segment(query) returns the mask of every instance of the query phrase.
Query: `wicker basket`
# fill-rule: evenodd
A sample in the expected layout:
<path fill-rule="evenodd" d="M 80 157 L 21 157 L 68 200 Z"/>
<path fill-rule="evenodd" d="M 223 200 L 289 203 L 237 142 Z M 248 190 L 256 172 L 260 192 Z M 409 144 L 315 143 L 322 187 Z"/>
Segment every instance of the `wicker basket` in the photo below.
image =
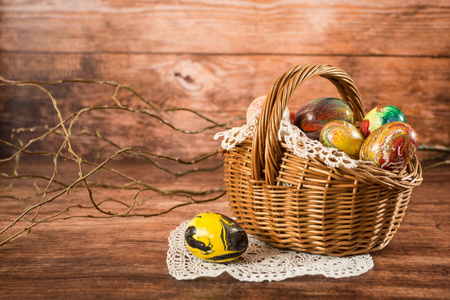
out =
<path fill-rule="evenodd" d="M 360 94 L 351 78 L 343 70 L 327 65 L 301 65 L 293 68 L 287 72 L 276 81 L 266 99 L 253 138 L 247 139 L 230 150 L 224 152 L 225 174 L 224 178 L 230 205 L 237 220 L 248 233 L 276 247 L 312 253 L 339 256 L 367 253 L 384 248 L 398 229 L 407 208 L 413 187 L 420 185 L 422 181 L 422 170 L 416 156 L 403 170 L 392 172 L 378 168 L 369 163 L 361 162 L 354 168 L 330 167 L 318 158 L 305 159 L 296 155 L 282 142 L 278 141 L 277 136 L 283 112 L 292 93 L 297 86 L 314 76 L 322 76 L 335 85 L 343 100 L 349 104 L 355 114 L 357 127 L 359 126 L 364 116 Z"/>

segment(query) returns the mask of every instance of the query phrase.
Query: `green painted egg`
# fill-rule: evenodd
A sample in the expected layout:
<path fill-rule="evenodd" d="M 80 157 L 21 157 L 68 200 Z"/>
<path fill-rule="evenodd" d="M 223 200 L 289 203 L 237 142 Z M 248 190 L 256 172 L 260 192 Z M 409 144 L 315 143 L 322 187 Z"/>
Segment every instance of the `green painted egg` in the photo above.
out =
<path fill-rule="evenodd" d="M 208 212 L 199 214 L 190 220 L 185 231 L 185 243 L 190 252 L 196 256 L 206 261 L 219 263 L 228 262 L 236 259 L 242 255 L 246 250 L 248 246 L 248 236 L 241 226 L 234 220 L 222 214 Z"/>
<path fill-rule="evenodd" d="M 391 105 L 380 105 L 371 110 L 365 117 L 360 127 L 360 130 L 364 137 L 366 138 L 373 132 L 377 129 L 386 124 L 391 122 L 398 121 L 406 123 L 406 119 L 402 111 L 396 107 Z"/>

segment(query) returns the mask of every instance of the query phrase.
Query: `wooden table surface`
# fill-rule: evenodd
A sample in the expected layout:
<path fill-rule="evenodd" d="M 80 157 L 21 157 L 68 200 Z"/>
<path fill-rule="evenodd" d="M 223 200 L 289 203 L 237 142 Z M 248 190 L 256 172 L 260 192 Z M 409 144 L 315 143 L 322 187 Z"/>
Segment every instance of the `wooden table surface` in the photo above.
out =
<path fill-rule="evenodd" d="M 178 281 L 169 274 L 166 262 L 169 233 L 182 222 L 201 212 L 214 211 L 231 215 L 225 196 L 212 202 L 181 207 L 161 216 L 148 218 L 133 217 L 127 218 L 96 219 L 88 218 L 65 220 L 37 226 L 29 234 L 0 247 L 0 299 L 60 298 L 64 299 L 218 299 L 339 298 L 378 299 L 397 298 L 450 299 L 449 272 L 450 268 L 449 247 L 449 192 L 450 166 L 444 165 L 424 171 L 424 184 L 414 189 L 406 215 L 397 234 L 386 248 L 373 254 L 374 268 L 361 276 L 341 279 L 333 279 L 320 276 L 303 276 L 276 282 L 251 283 L 238 281 L 227 274 L 214 278 L 199 278 L 194 280 Z M 123 162 L 117 165 L 127 171 L 134 170 L 136 176 L 143 176 L 168 186 L 196 185 L 201 187 L 222 185 L 221 169 L 212 173 L 195 175 L 188 180 L 178 178 L 167 180 L 148 173 L 145 168 L 136 164 Z M 9 199 L 0 199 L 0 224 L 2 228 L 22 211 L 25 203 Z M 166 209 L 172 200 L 158 196 L 140 204 L 155 212 Z M 13 189 L 2 193 L 22 195 L 29 188 L 19 182 Z M 97 198 L 108 197 L 117 192 L 105 189 L 94 192 Z M 43 168 L 42 164 L 29 164 L 34 168 Z M 70 197 L 75 198 L 79 196 L 76 190 Z M 60 205 L 54 202 L 55 209 Z"/>
<path fill-rule="evenodd" d="M 378 105 L 391 104 L 402 110 L 424 144 L 450 146 L 450 107 L 449 103 L 450 63 L 450 2 L 441 0 L 365 1 L 350 0 L 328 1 L 301 0 L 295 1 L 234 1 L 20 0 L 9 0 L 0 3 L 0 76 L 10 80 L 54 81 L 77 78 L 114 82 L 131 87 L 157 106 L 164 108 L 181 107 L 193 109 L 221 123 L 244 114 L 251 100 L 268 92 L 277 78 L 296 64 L 325 63 L 342 68 L 354 79 L 362 96 L 366 112 Z M 212 202 L 183 206 L 156 217 L 100 218 L 76 218 L 37 225 L 27 235 L 0 246 L 0 299 L 254 299 L 305 298 L 386 299 L 393 298 L 450 299 L 449 276 L 449 194 L 450 165 L 444 165 L 424 171 L 424 184 L 414 189 L 406 215 L 396 235 L 386 248 L 373 254 L 374 268 L 359 277 L 332 279 L 321 276 L 304 276 L 277 282 L 248 283 L 235 280 L 229 275 L 178 282 L 168 272 L 166 261 L 169 234 L 182 222 L 201 212 L 214 211 L 231 215 L 226 196 Z M 218 147 L 211 134 L 179 137 L 172 129 L 162 128 L 159 120 L 122 111 L 92 111 L 81 116 L 71 137 L 76 153 L 84 158 L 94 159 L 103 146 L 97 138 L 80 134 L 85 130 L 108 139 L 121 147 L 133 147 L 175 157 L 191 157 Z M 24 141 L 47 125 L 52 126 L 59 122 L 54 105 L 48 95 L 36 86 L 5 86 L 0 86 L 0 140 L 20 144 L 11 134 L 13 129 L 22 128 L 16 135 Z M 63 117 L 88 107 L 118 104 L 114 100 L 135 109 L 146 109 L 140 98 L 126 90 L 107 85 L 66 83 L 58 85 L 44 85 L 57 101 Z M 184 177 L 162 176 L 145 163 L 123 160 L 115 163 L 114 167 L 135 178 L 163 188 L 206 189 L 223 186 L 221 170 Z M 34 202 L 23 198 L 45 188 L 45 180 L 16 179 L 13 187 L 0 175 L 0 232 Z M 289 103 L 292 113 L 309 100 L 320 97 L 338 96 L 335 87 L 327 81 L 318 79 L 305 83 Z M 144 193 L 138 197 L 136 211 L 147 214 L 162 212 L 187 200 Z M 40 209 L 39 218 L 53 214 L 73 203 L 90 203 L 86 189 L 76 189 Z M 51 158 L 47 162 L 21 161 L 20 174 L 44 173 L 51 177 Z M 131 199 L 133 192 L 106 188 L 96 188 L 91 191 L 96 199 Z M 199 128 L 205 125 L 191 115 L 183 114 L 179 117 L 167 114 L 167 118 L 183 128 Z M 59 161 L 57 180 L 71 182 L 77 178 L 77 169 Z M 62 142 L 56 134 L 36 144 L 34 150 L 59 148 Z M 0 235 L 0 242 L 27 224 L 33 215 L 29 214 L 20 222 Z M 0 160 L 11 155 L 18 149 L 0 143 Z M 98 173 L 93 179 L 113 184 L 117 178 Z M 0 164 L 0 174 L 11 171 L 11 165 Z M 77 214 L 77 208 L 67 214 Z M 80 213 L 91 214 L 92 209 Z"/>

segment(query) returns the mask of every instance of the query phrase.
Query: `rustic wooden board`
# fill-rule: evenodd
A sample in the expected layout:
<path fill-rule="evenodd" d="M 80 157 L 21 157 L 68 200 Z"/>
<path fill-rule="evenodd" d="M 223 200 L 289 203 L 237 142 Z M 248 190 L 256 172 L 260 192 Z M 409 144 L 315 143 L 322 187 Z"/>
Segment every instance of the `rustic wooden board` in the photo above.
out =
<path fill-rule="evenodd" d="M 51 81 L 76 78 L 113 81 L 130 86 L 161 107 L 183 107 L 195 109 L 216 120 L 224 122 L 244 114 L 249 101 L 268 92 L 277 77 L 294 65 L 304 63 L 328 63 L 343 68 L 352 76 L 361 92 L 366 110 L 378 104 L 390 103 L 402 109 L 424 143 L 450 146 L 450 35 L 450 4 L 444 0 L 366 1 L 240 1 L 156 1 L 92 0 L 71 1 L 15 0 L 0 3 L 0 75 L 8 79 Z M 0 247 L 0 294 L 6 299 L 59 298 L 106 298 L 110 299 L 143 298 L 167 299 L 316 298 L 415 298 L 448 299 L 449 241 L 448 166 L 425 170 L 423 185 L 414 189 L 407 213 L 396 236 L 384 250 L 373 254 L 375 268 L 358 278 L 330 279 L 319 276 L 304 276 L 280 282 L 242 283 L 225 274 L 217 278 L 202 278 L 192 281 L 177 281 L 168 274 L 166 259 L 169 233 L 180 223 L 203 211 L 216 211 L 231 215 L 225 197 L 210 203 L 183 206 L 163 216 L 148 218 L 73 219 L 37 226 L 26 236 Z M 217 129 L 194 135 L 179 134 L 147 116 L 118 111 L 93 111 L 83 115 L 73 130 L 98 132 L 123 147 L 131 146 L 188 160 L 218 148 L 220 143 L 211 139 Z M 31 134 L 21 133 L 16 136 L 25 139 L 43 132 L 39 126 L 56 124 L 55 110 L 46 95 L 34 87 L 2 87 L 0 91 L 0 138 L 9 140 L 12 128 L 37 126 Z M 148 163 L 125 155 L 111 165 L 130 176 L 166 189 L 183 187 L 198 190 L 223 186 L 221 170 L 181 177 L 162 174 Z M 63 116 L 93 105 L 113 105 L 114 86 L 71 83 L 58 86 L 45 86 L 55 97 Z M 23 200 L 13 200 L 4 195 L 23 196 L 35 190 L 35 185 L 45 189 L 45 181 L 21 180 L 11 188 L 0 178 L 0 230 L 33 203 Z M 337 95 L 333 86 L 324 80 L 313 79 L 297 90 L 289 104 L 291 111 L 312 98 Z M 101 150 L 104 157 L 116 150 L 95 138 L 73 135 L 73 149 L 84 158 L 94 160 Z M 182 200 L 143 193 L 139 200 L 138 211 L 147 213 L 164 211 Z M 90 203 L 86 190 L 74 190 L 41 210 L 41 216 L 49 215 L 71 203 Z M 52 174 L 52 156 L 21 162 L 20 172 Z M 162 113 L 163 117 L 184 128 L 195 129 L 207 124 L 187 113 Z M 94 189 L 96 199 L 120 198 L 128 202 L 134 194 L 129 191 Z M 57 179 L 67 183 L 77 179 L 77 170 L 60 160 Z M 36 144 L 33 150 L 55 151 L 62 142 L 61 136 L 56 135 Z M 127 92 L 120 91 L 119 96 L 123 104 L 138 109 L 148 108 Z M 122 184 L 124 179 L 100 172 L 92 178 L 106 184 Z M 215 156 L 206 166 L 220 164 L 220 157 Z M 0 173 L 11 171 L 11 166 L 0 164 Z M 0 145 L 0 157 L 12 153 Z"/>
<path fill-rule="evenodd" d="M 448 256 L 450 223 L 448 216 L 449 208 L 447 179 L 450 175 L 450 167 L 444 166 L 425 171 L 423 185 L 414 189 L 408 209 L 399 231 L 387 247 L 381 251 L 373 253 L 374 268 L 362 276 L 342 279 L 330 279 L 320 276 L 303 276 L 279 282 L 246 283 L 237 281 L 227 274 L 214 278 L 201 278 L 190 281 L 177 281 L 169 275 L 166 263 L 169 233 L 180 223 L 201 212 L 214 211 L 231 215 L 225 198 L 210 203 L 187 206 L 175 210 L 166 215 L 150 218 L 74 219 L 36 226 L 30 234 L 0 248 L 0 289 L 4 298 L 11 299 L 56 298 L 96 298 L 121 299 L 140 298 L 163 299 L 248 298 L 252 299 L 341 298 L 387 299 L 394 298 L 449 299 L 450 289 L 447 283 L 450 260 Z M 149 181 L 154 180 L 159 184 L 183 186 L 196 186 L 201 175 L 181 180 L 165 178 L 162 182 L 156 175 L 149 174 L 144 166 L 124 163 L 114 166 L 118 169 Z M 0 225 L 5 226 L 9 220 L 21 213 L 24 204 L 2 198 L 0 202 Z M 167 208 L 167 200 L 156 196 L 143 205 L 152 210 Z M 62 203 L 54 203 L 53 207 L 62 207 L 64 203 L 76 201 L 88 201 L 83 193 L 74 193 L 71 197 L 63 198 Z M 203 183 L 214 185 L 220 184 L 220 174 L 216 173 L 211 176 L 204 176 Z M 19 183 L 11 192 L 19 196 L 26 194 L 30 187 Z M 117 195 L 115 191 L 95 190 L 95 196 L 99 199 Z M 65 168 L 62 175 L 68 179 L 73 169 Z M 45 164 L 29 164 L 27 168 L 41 169 Z"/>
<path fill-rule="evenodd" d="M 184 107 L 197 110 L 218 121 L 225 122 L 237 116 L 243 116 L 250 101 L 260 95 L 266 94 L 278 76 L 297 63 L 328 63 L 341 67 L 352 76 L 360 90 L 367 112 L 376 105 L 391 104 L 400 108 L 405 114 L 409 123 L 417 130 L 422 143 L 450 145 L 450 107 L 448 99 L 450 75 L 447 58 L 376 57 L 294 56 L 261 55 L 245 56 L 223 55 L 166 55 L 126 54 L 5 54 L 1 56 L 4 75 L 11 79 L 51 81 L 79 77 L 108 80 L 132 86 L 146 98 L 163 107 Z M 96 112 L 87 113 L 79 120 L 80 128 L 93 132 L 97 131 L 123 146 L 136 146 L 153 149 L 159 153 L 176 154 L 182 148 L 188 156 L 208 152 L 218 147 L 218 142 L 212 138 L 217 129 L 192 136 L 181 135 L 147 117 L 124 112 Z M 8 139 L 12 128 L 39 126 L 46 124 L 53 125 L 58 121 L 51 101 L 44 93 L 33 87 L 0 87 L 0 102 L 2 109 L 0 124 L 2 139 Z M 58 86 L 47 86 L 59 103 L 59 107 L 64 117 L 85 107 L 103 105 L 116 105 L 111 98 L 115 91 L 115 87 L 78 83 Z M 338 96 L 334 86 L 324 79 L 314 78 L 296 90 L 288 106 L 295 112 L 301 105 L 314 98 L 326 96 Z M 186 113 L 166 113 L 164 118 L 185 129 L 198 129 L 209 125 L 192 114 Z M 130 93 L 122 92 L 119 96 L 127 106 L 143 109 L 148 108 L 136 97 L 131 97 Z M 88 153 L 97 148 L 91 138 L 80 141 L 80 151 Z M 186 143 L 192 146 L 185 150 Z M 22 72 L 28 65 L 27 73 Z"/>
<path fill-rule="evenodd" d="M 450 41 L 448 37 L 450 8 L 448 1 L 441 0 L 429 1 L 410 0 L 406 1 L 305 1 L 124 1 L 117 0 L 111 1 L 42 1 L 27 0 L 3 3 L 0 49 L 7 51 L 28 52 L 64 52 L 167 53 L 244 53 L 345 55 L 368 55 L 449 56 Z"/>

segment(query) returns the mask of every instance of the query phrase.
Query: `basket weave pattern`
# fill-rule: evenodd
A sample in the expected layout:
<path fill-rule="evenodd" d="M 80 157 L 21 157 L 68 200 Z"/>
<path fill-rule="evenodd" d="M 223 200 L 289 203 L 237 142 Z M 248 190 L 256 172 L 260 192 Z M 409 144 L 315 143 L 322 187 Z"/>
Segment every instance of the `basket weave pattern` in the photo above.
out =
<path fill-rule="evenodd" d="M 277 135 L 283 112 L 293 91 L 308 79 L 314 76 L 322 76 L 335 85 L 343 100 L 347 102 L 354 111 L 357 127 L 364 117 L 361 97 L 352 79 L 343 70 L 327 65 L 301 65 L 293 68 L 280 77 L 274 84 L 265 101 L 253 139 L 248 138 L 243 142 L 230 150 L 224 151 L 224 177 L 230 206 L 237 220 L 248 233 L 273 246 L 312 253 L 339 256 L 367 253 L 384 248 L 389 242 L 399 227 L 406 210 L 413 187 L 420 185 L 422 181 L 422 169 L 416 156 L 403 170 L 392 172 L 384 170 L 365 162 L 359 162 L 356 168 L 332 167 L 328 166 L 318 158 L 302 158 L 297 156 L 282 142 L 278 141 Z"/>

